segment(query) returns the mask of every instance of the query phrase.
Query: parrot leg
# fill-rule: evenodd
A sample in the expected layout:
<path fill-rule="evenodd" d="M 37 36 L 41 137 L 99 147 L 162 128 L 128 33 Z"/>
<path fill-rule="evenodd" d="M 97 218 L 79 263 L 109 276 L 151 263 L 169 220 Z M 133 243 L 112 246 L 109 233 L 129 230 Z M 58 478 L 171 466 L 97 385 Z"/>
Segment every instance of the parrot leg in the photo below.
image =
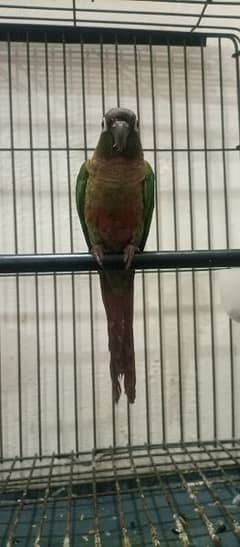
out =
<path fill-rule="evenodd" d="M 95 245 L 93 245 L 92 249 L 91 247 L 91 252 L 95 258 L 99 266 L 102 267 L 103 265 L 104 251 L 103 247 L 99 244 Z"/>
<path fill-rule="evenodd" d="M 132 262 L 132 260 L 136 252 L 139 252 L 139 248 L 133 244 L 129 244 L 125 247 L 124 252 L 124 261 L 126 264 L 126 269 L 127 271 L 130 267 Z"/>

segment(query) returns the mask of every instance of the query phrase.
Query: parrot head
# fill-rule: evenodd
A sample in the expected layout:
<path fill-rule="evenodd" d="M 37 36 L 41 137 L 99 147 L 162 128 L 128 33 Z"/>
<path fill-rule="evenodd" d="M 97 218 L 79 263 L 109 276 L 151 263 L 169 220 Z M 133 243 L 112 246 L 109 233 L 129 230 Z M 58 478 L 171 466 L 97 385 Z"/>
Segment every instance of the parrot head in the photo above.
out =
<path fill-rule="evenodd" d="M 102 122 L 102 131 L 99 143 L 101 150 L 105 152 L 108 157 L 118 155 L 128 156 L 133 156 L 141 151 L 141 145 L 139 135 L 138 122 L 135 113 L 129 109 L 121 108 L 111 108 L 104 116 Z"/>

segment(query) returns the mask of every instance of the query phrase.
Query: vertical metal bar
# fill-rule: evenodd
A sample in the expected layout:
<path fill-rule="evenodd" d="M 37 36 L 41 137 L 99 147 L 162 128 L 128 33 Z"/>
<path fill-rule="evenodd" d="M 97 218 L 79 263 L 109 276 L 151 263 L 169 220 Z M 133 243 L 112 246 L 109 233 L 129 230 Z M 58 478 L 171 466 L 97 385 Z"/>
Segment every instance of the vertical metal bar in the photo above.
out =
<path fill-rule="evenodd" d="M 29 36 L 27 32 L 26 41 L 27 71 L 28 89 L 28 105 L 29 127 L 30 160 L 31 174 L 32 207 L 33 221 L 33 235 L 34 253 L 37 253 L 36 206 L 35 179 L 34 166 L 33 143 L 32 113 L 32 104 L 31 81 L 30 51 Z M 36 273 L 34 277 L 35 281 L 35 297 L 36 319 L 36 344 L 37 366 L 37 390 L 38 412 L 38 435 L 39 455 L 42 456 L 42 433 L 41 410 L 41 366 L 40 343 L 40 332 L 39 309 L 39 296 L 38 277 Z"/>
<path fill-rule="evenodd" d="M 188 179 L 189 183 L 188 185 L 190 216 L 190 239 L 191 249 L 194 249 L 195 245 L 194 236 L 194 216 L 193 205 L 192 182 L 192 165 L 191 156 L 190 121 L 189 98 L 188 66 L 187 61 L 187 48 L 184 44 L 184 67 L 185 89 L 186 126 L 187 142 Z M 196 416 L 196 429 L 197 439 L 200 439 L 201 432 L 200 431 L 200 412 L 199 389 L 198 355 L 197 336 L 197 323 L 196 300 L 196 284 L 195 273 L 193 270 L 191 274 L 192 286 L 193 308 L 193 337 L 194 359 L 195 383 Z"/>
<path fill-rule="evenodd" d="M 176 190 L 175 154 L 174 152 L 175 146 L 174 128 L 173 107 L 172 77 L 171 49 L 169 45 L 167 46 L 168 60 L 168 68 L 169 90 L 170 123 L 171 143 L 171 157 L 172 179 L 173 208 L 174 224 L 174 245 L 176 251 L 178 248 L 177 213 Z M 179 272 L 176 270 L 176 304 L 177 326 L 177 339 L 178 361 L 179 394 L 179 411 L 180 433 L 180 441 L 183 442 L 184 438 L 183 404 L 183 393 L 182 370 L 181 340 L 181 328 L 180 323 L 181 319 L 180 314 L 180 295 L 179 276 Z"/>
<path fill-rule="evenodd" d="M 140 125 L 140 106 L 139 83 L 139 73 L 138 68 L 137 49 L 136 36 L 134 39 L 134 59 L 135 77 L 136 95 L 136 99 L 137 117 Z M 145 275 L 144 270 L 141 275 L 142 277 L 142 287 L 143 309 L 143 316 L 144 338 L 144 358 L 146 364 L 147 355 L 146 332 L 146 290 Z M 131 428 L 130 415 L 128 418 L 128 444 L 131 445 L 132 443 Z M 149 429 L 147 424 L 147 442 L 149 443 L 150 441 L 148 433 Z M 149 415 L 147 414 L 146 418 Z"/>
<path fill-rule="evenodd" d="M 235 49 L 235 54 L 236 72 L 236 96 L 238 115 L 238 138 L 239 140 L 237 144 L 239 147 L 240 143 L 240 76 L 239 55 L 239 44 L 234 39 Z M 231 323 L 231 335 L 233 334 L 232 327 L 232 320 Z M 233 348 L 231 348 L 231 351 L 233 351 Z M 235 434 L 234 437 L 236 435 L 236 431 L 235 430 Z"/>
<path fill-rule="evenodd" d="M 221 129 L 222 151 L 223 173 L 224 196 L 225 212 L 226 240 L 226 245 L 229 250 L 230 247 L 229 220 L 229 204 L 228 195 L 227 178 L 227 174 L 225 144 L 225 131 L 224 108 L 223 79 L 222 45 L 222 41 L 219 37 L 218 42 L 219 66 L 220 94 L 221 116 Z M 234 438 L 236 433 L 235 420 L 235 400 L 234 391 L 235 381 L 234 368 L 233 345 L 233 337 L 232 322 L 233 321 L 229 320 L 229 333 L 230 355 L 230 371 L 231 393 L 231 437 Z"/>
<path fill-rule="evenodd" d="M 129 448 L 129 456 L 133 473 L 135 478 L 136 482 L 139 492 L 146 520 L 146 521 L 148 525 L 151 538 L 152 544 L 155 547 L 160 547 L 160 541 L 156 528 L 153 523 L 151 517 L 144 493 L 144 491 L 142 487 L 140 478 L 138 474 L 137 470 L 132 453 L 132 450 L 130 446 Z"/>
<path fill-rule="evenodd" d="M 142 279 L 142 290 L 143 312 L 143 336 L 144 352 L 145 374 L 145 387 L 146 409 L 146 439 L 148 444 L 150 443 L 150 439 L 151 435 L 150 428 L 149 392 L 148 385 L 148 367 L 149 369 L 147 346 L 147 323 L 146 300 L 146 282 L 144 270 L 141 275 Z M 135 43 L 135 69 L 136 91 L 137 109 L 138 121 L 140 118 L 140 112 L 139 89 L 138 72 L 137 53 L 136 40 Z"/>
<path fill-rule="evenodd" d="M 149 366 L 148 362 L 147 341 L 147 324 L 146 317 L 147 319 L 146 308 L 146 283 L 144 270 L 141 275 L 142 277 L 142 289 L 143 311 L 143 331 L 144 353 L 145 375 L 145 387 L 146 409 L 146 436 L 147 444 L 150 444 L 151 433 L 150 430 L 150 411 L 148 381 L 148 370 Z M 136 99 L 137 107 L 137 115 L 139 121 L 140 119 L 140 106 L 139 83 L 138 65 L 137 52 L 137 47 L 136 38 L 135 36 L 134 49 L 135 71 Z"/>
<path fill-rule="evenodd" d="M 130 405 L 128 399 L 127 400 L 127 420 L 128 440 L 128 444 L 132 444 L 131 417 L 131 410 Z M 139 96 L 137 95 L 138 116 L 138 120 L 139 118 Z M 136 94 L 139 94 L 138 93 L 138 83 L 136 78 Z M 133 312 L 134 312 L 135 300 L 134 296 L 133 298 Z M 133 279 L 133 292 L 134 290 L 135 282 Z M 133 322 L 134 320 L 134 313 L 133 314 Z M 117 89 L 119 85 L 119 81 L 118 84 Z M 134 341 L 134 346 L 135 344 L 135 339 Z M 127 538 L 126 541 L 128 541 Z M 134 291 L 133 294 L 134 295 Z"/>
<path fill-rule="evenodd" d="M 100 39 L 100 61 L 101 79 L 101 91 L 102 109 L 102 115 L 106 114 L 105 113 L 105 88 L 104 69 L 104 57 L 103 38 L 101 34 Z"/>
<path fill-rule="evenodd" d="M 35 456 L 32 463 L 26 483 L 25 487 L 21 496 L 17 501 L 17 506 L 12 518 L 10 524 L 9 523 L 10 528 L 7 540 L 6 547 L 12 547 L 15 545 L 16 541 L 16 531 L 21 515 L 21 513 L 24 507 L 25 498 L 26 498 L 31 482 L 35 467 L 36 463 L 37 457 L 35 454 Z"/>
<path fill-rule="evenodd" d="M 120 81 L 119 62 L 119 55 L 118 42 L 118 38 L 116 34 L 115 36 L 115 59 L 116 81 L 116 92 L 117 106 L 120 107 Z M 116 413 L 115 408 L 116 410 L 115 404 L 113 399 L 112 400 L 113 431 L 113 445 L 115 448 L 116 444 Z M 130 436 L 130 406 L 128 400 L 127 403 L 127 413 L 128 435 L 128 439 Z"/>
<path fill-rule="evenodd" d="M 73 25 L 76 26 L 77 24 L 77 19 L 76 4 L 76 0 L 72 0 L 72 4 L 73 16 Z"/>
<path fill-rule="evenodd" d="M 226 162 L 225 143 L 225 131 L 224 108 L 223 85 L 223 78 L 222 55 L 222 49 L 221 40 L 222 39 L 218 38 L 218 46 L 219 68 L 220 95 L 220 104 L 221 126 L 221 131 L 222 153 L 223 175 L 224 198 L 225 214 L 226 241 L 226 245 L 228 249 L 230 245 L 229 228 L 229 224 L 228 201 L 227 178 Z"/>
<path fill-rule="evenodd" d="M 92 485 L 93 493 L 94 515 L 94 546 L 97 547 L 102 547 L 101 537 L 100 532 L 100 522 L 98 505 L 97 500 L 97 492 L 96 471 L 95 450 L 93 450 L 92 455 Z"/>
<path fill-rule="evenodd" d="M 112 453 L 112 460 L 113 472 L 115 483 L 116 493 L 118 512 L 119 528 L 121 533 L 122 539 L 122 546 L 125 547 L 131 547 L 131 542 L 128 533 L 127 526 L 125 520 L 122 501 L 121 496 L 121 489 L 117 474 L 117 469 L 115 461 L 115 455 L 116 454 Z"/>
<path fill-rule="evenodd" d="M 64 96 L 65 118 L 66 151 L 67 167 L 68 192 L 69 214 L 70 240 L 70 248 L 72 254 L 73 252 L 73 229 L 72 206 L 71 179 L 70 157 L 69 144 L 69 129 L 68 106 L 67 72 L 66 57 L 66 49 L 65 38 L 63 34 L 62 42 L 63 50 L 63 64 L 64 86 Z M 71 275 L 72 303 L 72 324 L 73 346 L 73 364 L 74 386 L 74 410 L 75 432 L 75 451 L 79 452 L 79 436 L 78 431 L 79 427 L 78 420 L 78 394 L 77 385 L 78 387 L 77 378 L 77 353 L 76 330 L 76 301 L 75 280 L 73 272 Z"/>
<path fill-rule="evenodd" d="M 115 64 L 116 84 L 116 92 L 117 106 L 120 107 L 120 86 L 119 67 L 119 58 L 118 43 L 118 39 L 116 34 L 115 36 Z M 112 418 L 113 438 L 113 447 L 117 446 L 116 445 L 116 408 L 113 396 L 112 397 Z M 129 420 L 129 409 L 128 411 L 128 422 Z"/>
<path fill-rule="evenodd" d="M 50 493 L 51 482 L 54 466 L 54 462 L 55 456 L 54 452 L 51 457 L 48 476 L 46 489 L 45 489 L 43 501 L 42 505 L 42 509 L 40 518 L 36 526 L 35 538 L 34 539 L 33 547 L 40 547 L 41 545 L 41 536 L 43 527 L 46 520 L 46 515 L 47 511 L 48 501 Z"/>
<path fill-rule="evenodd" d="M 152 43 L 150 37 L 149 44 L 150 66 L 151 85 L 152 105 L 153 140 L 154 154 L 154 163 L 155 185 L 155 203 L 156 225 L 156 233 L 157 249 L 160 250 L 159 223 L 158 198 L 160 190 L 160 182 L 158 179 L 157 156 L 156 147 L 157 149 L 157 130 L 156 126 L 155 103 L 154 80 L 153 60 Z M 163 347 L 162 340 L 163 342 L 162 327 L 162 309 L 161 286 L 161 274 L 158 270 L 157 275 L 158 289 L 159 331 L 160 353 L 160 367 L 161 389 L 161 403 L 162 425 L 162 441 L 164 445 L 166 441 L 166 428 L 165 405 L 165 389 L 164 368 Z"/>
<path fill-rule="evenodd" d="M 233 337 L 233 328 L 232 321 L 233 320 L 229 319 L 229 332 L 230 354 L 230 374 L 231 396 L 231 417 L 232 421 L 231 426 L 231 437 L 235 439 L 236 433 L 236 429 L 235 408 L 235 384 L 236 386 L 235 379 L 234 358 Z"/>
<path fill-rule="evenodd" d="M 4 456 L 3 445 L 3 426 L 2 407 L 2 361 L 1 342 L 1 329 L 0 331 L 0 464 L 2 461 Z"/>
<path fill-rule="evenodd" d="M 105 89 L 104 68 L 104 56 L 103 39 L 101 34 L 100 39 L 100 58 L 101 80 L 101 91 L 102 111 L 102 115 L 104 115 L 106 106 L 105 103 Z M 116 444 L 116 422 L 115 403 L 112 395 L 112 418 L 113 440 L 113 446 L 117 445 Z M 119 77 L 118 75 L 117 82 L 117 91 L 119 97 Z M 129 428 L 129 403 L 128 405 L 128 430 Z M 116 63 L 119 62 L 117 58 Z M 115 53 L 117 56 L 117 51 Z"/>
<path fill-rule="evenodd" d="M 50 189 L 51 211 L 52 237 L 52 243 L 53 253 L 57 252 L 56 251 L 55 228 L 54 196 L 52 156 L 51 143 L 51 132 L 50 109 L 50 99 L 49 76 L 48 47 L 47 34 L 45 34 L 45 67 L 46 89 L 47 120 L 48 136 L 48 149 L 49 169 Z M 56 405 L 57 427 L 57 450 L 59 455 L 61 451 L 60 426 L 60 403 L 59 380 L 59 366 L 58 321 L 58 309 L 57 286 L 57 281 L 56 274 L 53 274 L 54 305 L 55 337 L 55 358 L 56 380 Z"/>
<path fill-rule="evenodd" d="M 117 102 L 117 107 L 120 107 L 120 90 L 119 71 L 119 58 L 118 43 L 118 39 L 116 34 L 115 37 L 115 58 L 116 76 L 116 84 Z"/>
<path fill-rule="evenodd" d="M 105 89 L 104 68 L 104 57 L 103 38 L 101 34 L 100 39 L 100 57 L 101 79 L 101 91 L 102 109 L 102 113 L 104 116 L 106 107 L 105 100 Z M 113 439 L 113 446 L 117 445 L 116 444 L 116 422 L 115 405 L 114 400 L 112 395 L 112 417 Z M 118 51 L 115 48 L 116 70 L 117 71 L 118 56 L 117 58 Z M 119 98 L 119 76 L 118 74 L 117 81 L 117 90 L 118 96 Z M 118 98 L 118 103 L 119 103 L 119 99 Z"/>
<path fill-rule="evenodd" d="M 21 329 L 20 306 L 20 285 L 19 281 L 20 281 L 18 274 L 16 277 L 16 299 L 17 321 L 17 341 L 18 363 L 18 405 L 19 427 L 19 454 L 21 459 L 23 456 L 23 442 L 22 435 L 23 431 L 22 420 L 22 370 L 21 347 Z"/>
<path fill-rule="evenodd" d="M 185 522 L 183 518 L 179 512 L 173 495 L 170 489 L 167 485 L 167 481 L 165 482 L 162 477 L 155 463 L 154 458 L 151 451 L 148 446 L 148 454 L 152 467 L 157 478 L 160 486 L 164 494 L 169 507 L 172 513 L 172 515 L 176 525 L 176 529 L 179 535 L 179 540 L 181 544 L 185 547 L 191 547 L 192 544 L 188 534 L 187 528 Z"/>
<path fill-rule="evenodd" d="M 15 254 L 18 254 L 18 241 L 17 218 L 17 203 L 16 184 L 15 163 L 14 140 L 13 104 L 12 80 L 11 59 L 11 45 L 10 36 L 9 32 L 7 37 L 8 51 L 8 69 L 9 91 L 10 126 L 11 157 L 12 177 L 13 205 L 14 227 L 14 246 Z M 23 455 L 22 426 L 22 378 L 21 345 L 20 307 L 20 293 L 19 276 L 16 274 L 16 305 L 17 327 L 17 351 L 18 397 L 19 443 L 19 453 L 21 459 Z"/>
<path fill-rule="evenodd" d="M 233 41 L 235 47 L 235 51 L 232 56 L 233 57 L 235 58 L 236 76 L 236 98 L 238 110 L 238 117 L 237 115 L 238 121 L 238 136 L 239 140 L 237 144 L 239 147 L 240 141 L 240 77 L 239 58 L 239 45 L 238 41 L 234 39 Z"/>
<path fill-rule="evenodd" d="M 207 136 L 207 114 L 206 110 L 205 71 L 205 67 L 204 50 L 202 45 L 201 48 L 201 68 L 202 90 L 203 123 L 204 143 L 205 176 L 206 203 L 207 217 L 208 243 L 208 249 L 211 249 L 212 243 L 211 237 L 210 220 L 209 186 L 208 154 L 207 149 L 208 145 Z M 212 272 L 213 271 L 209 270 L 209 288 L 210 310 L 210 322 L 211 344 L 212 369 L 213 391 L 213 427 L 214 439 L 217 439 L 217 427 L 216 404 L 216 373 L 215 344 L 214 324 L 213 311 L 213 281 Z"/>
<path fill-rule="evenodd" d="M 207 532 L 212 541 L 214 545 L 219 546 L 222 544 L 219 536 L 217 535 L 215 526 L 213 522 L 209 519 L 202 504 L 198 501 L 198 497 L 194 492 L 189 482 L 185 478 L 183 474 L 177 464 L 170 450 L 166 447 L 166 451 L 172 463 L 175 470 L 181 481 L 184 488 L 188 494 L 190 499 L 195 505 L 196 511 L 201 518 L 205 526 L 206 526 Z"/>
<path fill-rule="evenodd" d="M 91 353 L 92 375 L 92 385 L 93 417 L 93 447 L 95 450 L 97 443 L 96 416 L 96 392 L 95 369 L 95 360 L 94 337 L 94 329 L 93 306 L 93 277 L 91 273 L 89 275 L 89 286 L 90 308 L 90 323 L 91 345 Z M 85 160 L 87 160 L 87 132 L 86 109 L 86 104 L 85 81 L 84 51 L 84 43 L 82 38 L 80 43 L 81 65 L 82 87 L 82 96 L 83 118 L 83 130 L 84 148 L 84 152 Z"/>
<path fill-rule="evenodd" d="M 67 490 L 68 502 L 68 508 L 67 508 L 65 525 L 64 538 L 63 547 L 70 547 L 71 545 L 72 531 L 72 494 L 73 476 L 74 458 L 74 454 L 72 450 L 71 456 L 70 469 L 69 482 Z"/>

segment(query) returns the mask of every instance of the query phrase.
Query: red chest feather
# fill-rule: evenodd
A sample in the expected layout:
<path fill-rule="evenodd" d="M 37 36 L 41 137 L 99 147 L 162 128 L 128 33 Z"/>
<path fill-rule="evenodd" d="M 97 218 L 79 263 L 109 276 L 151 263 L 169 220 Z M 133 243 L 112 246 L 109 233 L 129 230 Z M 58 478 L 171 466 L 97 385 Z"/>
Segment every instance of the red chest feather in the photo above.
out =
<path fill-rule="evenodd" d="M 110 242 L 111 246 L 124 244 L 128 242 L 132 237 L 134 230 L 141 220 L 139 214 L 131 206 L 114 212 L 108 210 L 102 207 L 94 208 L 88 216 L 88 221 L 94 225 L 100 237 L 106 242 Z"/>

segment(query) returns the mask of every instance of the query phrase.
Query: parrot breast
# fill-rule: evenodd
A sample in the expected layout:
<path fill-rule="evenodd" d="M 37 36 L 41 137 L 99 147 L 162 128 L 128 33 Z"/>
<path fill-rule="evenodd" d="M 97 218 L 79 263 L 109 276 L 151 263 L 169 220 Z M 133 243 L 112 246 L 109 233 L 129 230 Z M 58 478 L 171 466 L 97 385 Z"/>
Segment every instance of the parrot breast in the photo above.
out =
<path fill-rule="evenodd" d="M 94 225 L 98 232 L 100 237 L 109 248 L 116 249 L 121 248 L 131 239 L 134 228 L 141 220 L 135 210 L 131 207 L 121 208 L 117 211 L 112 212 L 111 209 L 100 206 L 95 208 L 91 208 L 89 215 L 89 222 Z"/>
<path fill-rule="evenodd" d="M 130 162 L 120 158 L 116 158 L 106 162 L 106 160 L 91 160 L 88 165 L 89 177 L 86 194 L 85 211 L 85 220 L 91 231 L 91 227 L 97 233 L 99 238 L 108 250 L 121 251 L 131 239 L 137 226 L 143 226 L 143 194 L 144 162 L 140 161 L 136 162 Z"/>

